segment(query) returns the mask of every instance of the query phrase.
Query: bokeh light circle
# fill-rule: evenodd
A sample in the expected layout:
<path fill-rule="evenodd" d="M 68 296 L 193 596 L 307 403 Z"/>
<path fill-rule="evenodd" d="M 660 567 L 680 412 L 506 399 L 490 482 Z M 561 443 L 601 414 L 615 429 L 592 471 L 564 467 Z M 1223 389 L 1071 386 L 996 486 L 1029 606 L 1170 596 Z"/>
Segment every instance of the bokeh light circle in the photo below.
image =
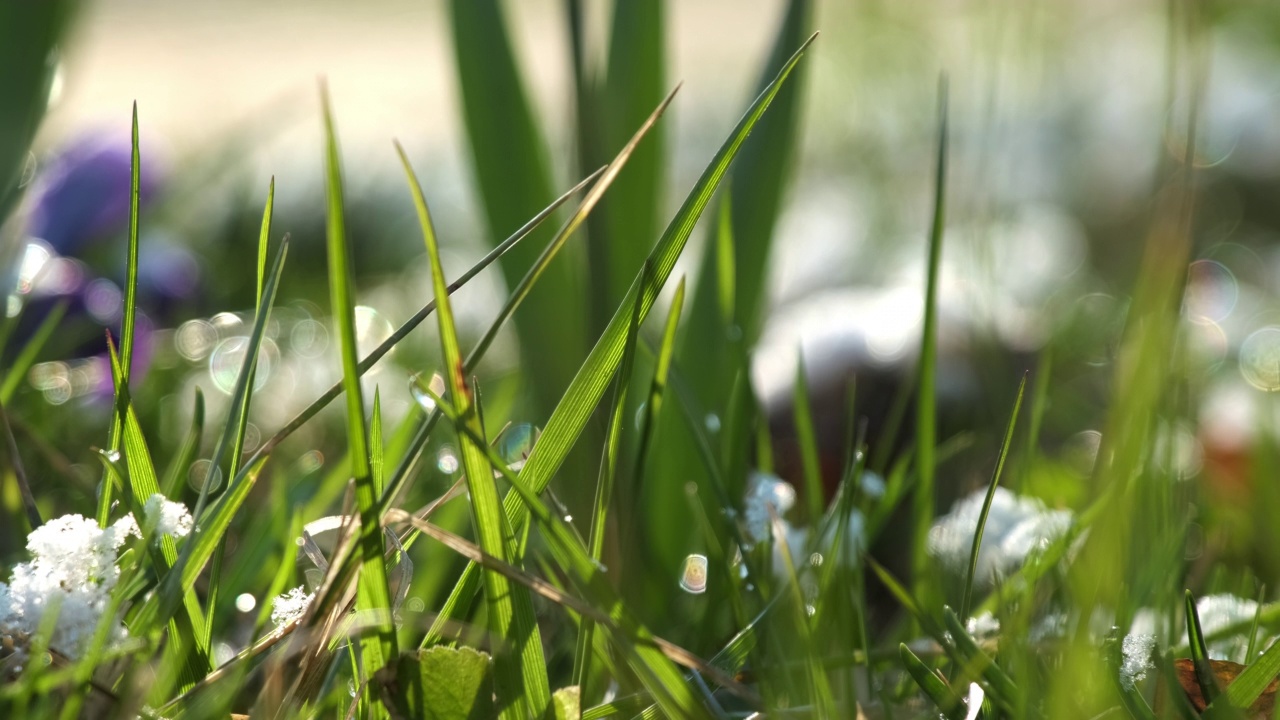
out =
<path fill-rule="evenodd" d="M 1246 382 L 1258 389 L 1268 392 L 1280 391 L 1280 327 L 1271 326 L 1255 331 L 1241 344 L 1239 351 L 1239 369 Z"/>
<path fill-rule="evenodd" d="M 228 394 L 233 392 L 249 346 L 249 338 L 242 336 L 234 336 L 222 341 L 210 354 L 209 367 L 211 378 L 218 389 Z M 258 355 L 256 370 L 254 374 L 254 390 L 261 390 L 269 380 L 279 363 L 279 350 L 275 343 L 268 338 L 263 338 Z"/>

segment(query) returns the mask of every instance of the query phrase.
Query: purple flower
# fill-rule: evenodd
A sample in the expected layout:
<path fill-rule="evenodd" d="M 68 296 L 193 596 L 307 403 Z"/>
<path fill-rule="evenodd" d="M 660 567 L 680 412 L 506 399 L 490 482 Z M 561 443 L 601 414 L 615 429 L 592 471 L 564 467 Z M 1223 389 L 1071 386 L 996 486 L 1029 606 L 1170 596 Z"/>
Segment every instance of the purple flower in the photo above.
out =
<path fill-rule="evenodd" d="M 127 226 L 129 214 L 131 160 L 131 144 L 126 137 L 123 143 L 115 134 L 93 133 L 74 141 L 43 170 L 33 191 L 33 202 L 27 234 L 45 241 L 59 254 L 76 255 L 88 244 L 119 232 Z M 140 180 L 140 203 L 146 203 L 154 194 L 160 181 L 153 162 L 143 162 Z"/>

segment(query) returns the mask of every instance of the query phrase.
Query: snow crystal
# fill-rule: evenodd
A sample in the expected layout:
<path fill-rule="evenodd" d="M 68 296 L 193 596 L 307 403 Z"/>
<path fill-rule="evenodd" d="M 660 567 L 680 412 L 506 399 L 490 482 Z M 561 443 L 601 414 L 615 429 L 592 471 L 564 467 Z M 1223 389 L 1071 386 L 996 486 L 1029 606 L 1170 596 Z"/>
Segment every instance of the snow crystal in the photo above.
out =
<path fill-rule="evenodd" d="M 38 630 L 47 611 L 57 612 L 57 621 L 48 646 L 70 657 L 79 656 L 88 645 L 110 601 L 110 596 L 119 579 L 119 570 L 115 564 L 117 552 L 129 536 L 138 536 L 138 528 L 129 516 L 104 529 L 94 521 L 79 515 L 67 515 L 49 521 L 29 534 L 27 546 L 33 560 L 14 566 L 8 586 L 0 582 L 0 634 L 27 638 Z M 122 639 L 125 633 L 123 626 L 116 628 L 116 639 Z"/>
<path fill-rule="evenodd" d="M 175 538 L 181 538 L 190 533 L 193 525 L 193 519 L 185 505 L 181 503 L 169 501 L 163 494 L 156 493 L 147 500 L 144 507 L 147 528 L 152 529 L 161 534 L 169 535 Z"/>
<path fill-rule="evenodd" d="M 1155 668 L 1152 658 L 1155 642 L 1155 636 L 1150 634 L 1127 634 L 1123 640 L 1122 645 L 1122 663 L 1119 671 L 1121 683 L 1128 689 L 1132 690 L 1136 684 L 1144 679 L 1149 671 Z"/>
<path fill-rule="evenodd" d="M 314 594 L 306 593 L 303 586 L 299 586 L 282 595 L 275 597 L 272 601 L 272 608 L 271 620 L 277 626 L 282 626 L 299 619 L 306 612 L 314 598 Z"/>
<path fill-rule="evenodd" d="M 764 473 L 753 473 L 750 482 L 750 486 L 745 500 L 744 517 L 748 534 L 755 542 L 763 542 L 771 536 L 771 519 L 769 507 L 773 507 L 775 513 L 780 517 L 793 506 L 796 498 L 795 489 L 788 483 L 772 475 Z"/>
<path fill-rule="evenodd" d="M 1049 510 L 1037 499 L 1020 497 L 1004 488 L 996 488 L 979 550 L 976 575 L 979 582 L 990 582 L 1017 569 L 1031 553 L 1040 551 L 1065 534 L 1073 523 L 1072 513 L 1064 510 Z M 950 513 L 938 519 L 930 530 L 928 537 L 928 552 L 954 571 L 960 573 L 967 571 L 973 538 L 985 498 L 985 490 L 980 490 L 957 502 Z"/>

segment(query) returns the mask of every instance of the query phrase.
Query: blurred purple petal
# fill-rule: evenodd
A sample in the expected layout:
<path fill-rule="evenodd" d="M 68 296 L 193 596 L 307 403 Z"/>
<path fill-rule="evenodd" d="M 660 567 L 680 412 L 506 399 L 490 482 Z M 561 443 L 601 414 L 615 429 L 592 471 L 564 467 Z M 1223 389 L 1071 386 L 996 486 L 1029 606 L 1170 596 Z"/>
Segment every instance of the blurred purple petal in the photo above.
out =
<path fill-rule="evenodd" d="M 60 254 L 75 254 L 87 244 L 122 230 L 127 224 L 129 213 L 131 156 L 131 143 L 127 137 L 120 138 L 112 134 L 98 133 L 85 136 L 66 147 L 38 178 L 33 192 L 34 202 L 28 230 L 30 235 L 43 239 Z M 156 164 L 143 161 L 140 182 L 140 202 L 144 203 L 154 195 L 159 183 L 158 173 L 151 168 Z"/>

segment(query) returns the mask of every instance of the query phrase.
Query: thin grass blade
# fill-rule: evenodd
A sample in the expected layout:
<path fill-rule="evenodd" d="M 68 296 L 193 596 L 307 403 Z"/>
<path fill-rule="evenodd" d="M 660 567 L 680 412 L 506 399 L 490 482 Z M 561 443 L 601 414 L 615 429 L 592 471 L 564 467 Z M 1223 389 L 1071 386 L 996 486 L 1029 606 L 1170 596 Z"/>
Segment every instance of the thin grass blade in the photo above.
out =
<path fill-rule="evenodd" d="M 362 680 L 368 681 L 379 670 L 398 655 L 396 632 L 393 622 L 389 588 L 384 559 L 384 543 L 369 457 L 368 438 L 358 364 L 354 310 L 355 305 L 352 251 L 346 237 L 341 162 L 327 89 L 321 85 L 322 112 L 324 121 L 327 216 L 327 250 L 332 311 L 337 329 L 339 353 L 342 359 L 350 468 L 355 482 L 355 498 L 360 517 L 359 541 L 360 573 L 357 588 L 357 609 L 376 612 L 378 641 L 362 643 Z"/>
<path fill-rule="evenodd" d="M 420 222 L 430 266 L 444 366 L 450 397 L 458 413 L 459 442 L 471 500 L 472 518 L 481 549 L 503 562 L 510 562 L 515 540 L 501 510 L 497 487 L 494 482 L 475 391 L 467 381 L 435 234 L 427 203 L 419 183 L 402 149 L 397 146 Z M 495 682 L 503 717 L 512 718 L 543 717 L 550 706 L 551 700 L 541 642 L 529 593 L 524 588 L 514 586 L 504 573 L 492 570 L 483 575 L 489 631 L 502 643 L 502 648 L 494 652 Z"/>
<path fill-rule="evenodd" d="M 32 335 L 30 339 L 23 347 L 7 370 L 4 380 L 0 384 L 0 403 L 7 404 L 34 363 L 40 352 L 59 325 L 68 307 L 68 302 L 64 301 L 57 304 Z"/>
<path fill-rule="evenodd" d="M 816 35 L 803 44 L 783 67 L 775 79 L 754 102 L 708 166 L 650 255 L 652 273 L 648 282 L 635 281 L 625 303 L 620 307 L 548 420 L 521 473 L 525 483 L 536 494 L 545 489 L 582 431 L 620 364 L 635 293 L 641 294 L 641 314 L 645 317 L 670 274 L 694 227 L 744 141 L 771 103 Z M 448 617 L 464 596 L 469 599 L 475 591 L 477 577 L 475 565 L 469 565 L 441 611 L 441 617 Z M 524 513 L 520 497 L 509 494 L 504 501 L 504 509 L 513 525 L 519 524 Z"/>
<path fill-rule="evenodd" d="M 904 644 L 899 644 L 899 656 L 904 668 L 920 688 L 934 703 L 942 714 L 949 720 L 965 720 L 967 713 L 965 706 L 960 697 L 940 678 L 932 671 Z"/>
<path fill-rule="evenodd" d="M 1206 704 L 1213 704 L 1221 693 L 1221 689 L 1216 681 L 1203 634 L 1195 600 L 1190 590 L 1186 590 L 1184 601 L 1188 640 L 1196 678 Z"/>
<path fill-rule="evenodd" d="M 930 230 L 924 313 L 922 328 L 920 357 L 918 361 L 915 384 L 917 391 L 915 448 L 916 453 L 917 484 L 914 491 L 913 516 L 913 568 L 917 595 L 929 602 L 935 593 L 928 569 L 927 536 L 935 516 L 936 428 L 937 318 L 938 279 L 945 222 L 945 199 L 948 144 L 948 83 L 945 75 L 939 79 L 938 94 L 939 124 L 934 186 L 933 215 Z"/>
<path fill-rule="evenodd" d="M 601 560 L 604 547 L 608 510 L 612 500 L 615 475 L 622 436 L 623 418 L 626 411 L 628 392 L 631 380 L 640 318 L 640 304 L 637 297 L 618 375 L 613 406 L 611 413 L 590 522 L 587 549 L 591 559 L 597 562 Z M 583 618 L 580 625 L 574 662 L 573 681 L 579 688 L 580 693 L 585 693 L 588 689 L 590 659 L 593 648 L 594 624 L 589 618 Z"/>
<path fill-rule="evenodd" d="M 975 529 L 965 581 L 961 609 L 961 616 L 968 618 L 971 606 L 974 580 L 977 570 L 978 557 L 986 524 L 994 497 L 1012 440 L 1026 385 L 1027 377 L 1025 372 L 1019 386 L 1014 406 L 1007 425 L 999 455 L 984 500 Z"/>
<path fill-rule="evenodd" d="M 121 388 L 127 388 L 131 372 L 137 308 L 140 176 L 140 159 L 137 105 L 135 100 L 132 108 L 130 197 L 129 204 L 129 222 L 124 299 L 121 318 L 120 355 L 123 371 L 122 384 L 118 385 L 115 400 L 118 405 Z M 98 497 L 97 521 L 101 527 L 106 527 L 110 512 L 113 488 L 104 478 Z M 121 433 L 120 419 L 117 415 L 112 422 L 108 445 L 111 450 L 120 451 Z"/>

